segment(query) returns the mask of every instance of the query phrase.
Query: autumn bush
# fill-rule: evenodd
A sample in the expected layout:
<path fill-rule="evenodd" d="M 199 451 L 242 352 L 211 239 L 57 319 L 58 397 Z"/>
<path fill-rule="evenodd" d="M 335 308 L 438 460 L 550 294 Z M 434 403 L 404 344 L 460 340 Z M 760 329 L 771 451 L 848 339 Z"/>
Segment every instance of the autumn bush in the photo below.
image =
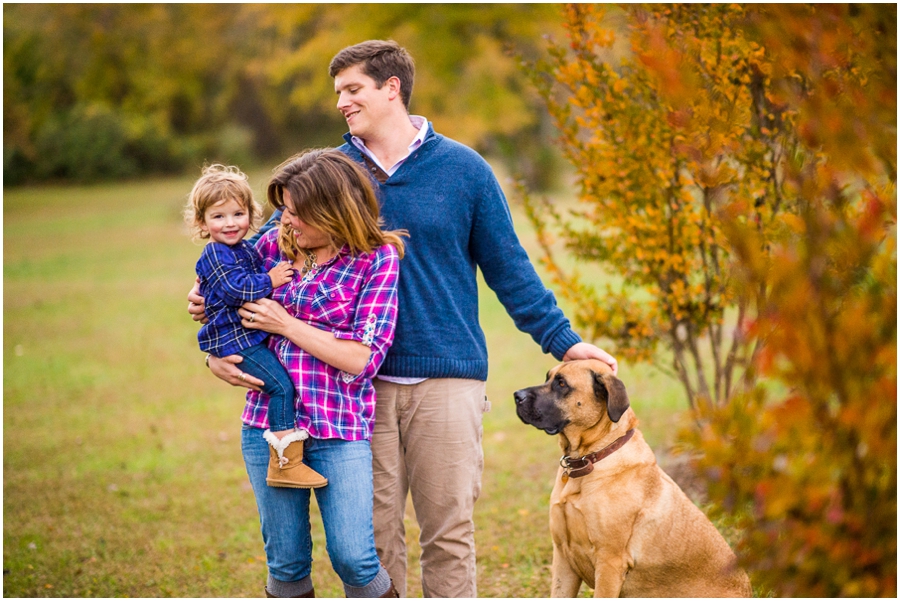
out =
<path fill-rule="evenodd" d="M 623 278 L 620 288 L 597 291 L 576 272 L 566 273 L 553 258 L 547 233 L 546 259 L 564 296 L 578 305 L 574 320 L 592 337 L 610 337 L 624 359 L 649 360 L 662 344 L 672 351 L 672 373 L 678 377 L 692 406 L 699 398 L 721 404 L 729 398 L 757 348 L 742 337 L 740 328 L 752 317 L 747 300 L 734 294 L 730 281 L 731 250 L 716 211 L 732 197 L 754 199 L 744 216 L 755 220 L 764 238 L 774 237 L 783 226 L 782 215 L 796 211 L 797 195 L 785 189 L 777 169 L 796 143 L 793 128 L 777 126 L 787 118 L 766 94 L 766 81 L 759 71 L 763 50 L 727 23 L 731 9 L 717 5 L 678 9 L 668 20 L 670 31 L 660 32 L 642 9 L 629 9 L 628 22 L 635 48 L 622 48 L 605 7 L 573 4 L 566 11 L 569 46 L 551 46 L 549 60 L 535 64 L 531 73 L 562 133 L 562 149 L 577 170 L 583 203 L 578 225 L 547 206 L 568 250 L 580 259 L 602 263 Z M 679 43 L 691 61 L 679 59 L 669 41 Z M 539 232 L 546 233 L 548 223 L 533 211 Z"/>
<path fill-rule="evenodd" d="M 696 452 L 695 467 L 708 482 L 710 498 L 743 532 L 736 550 L 759 590 L 794 596 L 895 596 L 896 588 L 896 5 L 629 5 L 622 9 L 573 4 L 564 10 L 568 45 L 551 44 L 548 60 L 531 66 L 532 75 L 560 129 L 562 148 L 578 172 L 581 206 L 574 214 L 531 200 L 527 203 L 561 294 L 577 305 L 576 320 L 589 336 L 610 338 L 623 358 L 648 361 L 668 349 L 696 419 L 682 440 Z M 597 291 L 578 272 L 565 270 L 552 248 L 557 235 L 576 259 L 595 262 L 620 277 L 621 285 Z"/>

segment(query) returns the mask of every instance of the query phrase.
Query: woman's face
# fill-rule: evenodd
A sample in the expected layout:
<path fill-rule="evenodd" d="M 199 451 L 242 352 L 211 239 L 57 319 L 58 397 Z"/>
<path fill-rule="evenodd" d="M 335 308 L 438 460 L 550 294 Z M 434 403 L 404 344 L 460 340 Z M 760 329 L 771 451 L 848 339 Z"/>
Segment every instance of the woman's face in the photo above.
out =
<path fill-rule="evenodd" d="M 332 243 L 330 236 L 318 229 L 303 222 L 294 211 L 293 207 L 293 203 L 288 190 L 284 188 L 283 193 L 283 197 L 285 208 L 282 214 L 281 219 L 282 223 L 289 225 L 294 230 L 297 247 L 303 249 L 314 250 L 330 246 Z"/>

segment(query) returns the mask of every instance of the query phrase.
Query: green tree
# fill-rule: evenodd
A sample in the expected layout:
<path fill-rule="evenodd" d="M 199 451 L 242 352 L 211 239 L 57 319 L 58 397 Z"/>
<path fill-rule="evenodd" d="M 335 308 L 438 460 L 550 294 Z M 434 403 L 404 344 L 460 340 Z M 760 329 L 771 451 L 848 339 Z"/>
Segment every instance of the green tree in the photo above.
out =
<path fill-rule="evenodd" d="M 104 138 L 119 140 L 117 156 L 108 156 L 98 174 L 119 163 L 146 172 L 175 169 L 204 160 L 242 161 L 251 155 L 271 160 L 306 147 L 337 144 L 346 128 L 335 106 L 334 87 L 327 70 L 329 59 L 343 47 L 369 38 L 393 38 L 408 47 L 420 63 L 412 108 L 435 122 L 436 128 L 464 142 L 514 161 L 523 155 L 534 182 L 550 170 L 536 159 L 546 156 L 542 105 L 517 68 L 513 52 L 536 56 L 539 36 L 558 28 L 558 8 L 552 5 L 282 4 L 278 5 L 232 4 L 8 4 L 4 6 L 4 170 L 7 182 L 27 177 L 88 175 L 76 153 L 58 155 L 58 146 L 77 148 L 92 145 L 92 139 L 74 138 L 98 125 L 85 115 L 106 114 Z M 70 138 L 50 147 L 39 143 L 61 134 Z M 54 166 L 37 167 L 52 154 Z M 60 128 L 59 123 L 76 123 L 76 129 Z"/>

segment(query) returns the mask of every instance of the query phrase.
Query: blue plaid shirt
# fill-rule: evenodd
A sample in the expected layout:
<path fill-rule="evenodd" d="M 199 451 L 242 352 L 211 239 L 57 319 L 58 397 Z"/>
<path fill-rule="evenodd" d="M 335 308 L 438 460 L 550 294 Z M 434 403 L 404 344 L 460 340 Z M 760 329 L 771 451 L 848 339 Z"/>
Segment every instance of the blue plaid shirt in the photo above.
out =
<path fill-rule="evenodd" d="M 244 328 L 236 309 L 244 303 L 264 298 L 273 291 L 271 279 L 264 269 L 260 255 L 250 243 L 243 240 L 233 246 L 215 242 L 208 243 L 196 265 L 196 272 L 200 279 L 200 294 L 205 300 L 205 312 L 210 321 L 201 327 L 198 338 L 201 350 L 219 357 L 228 356 L 263 342 L 268 336 L 268 332 Z"/>

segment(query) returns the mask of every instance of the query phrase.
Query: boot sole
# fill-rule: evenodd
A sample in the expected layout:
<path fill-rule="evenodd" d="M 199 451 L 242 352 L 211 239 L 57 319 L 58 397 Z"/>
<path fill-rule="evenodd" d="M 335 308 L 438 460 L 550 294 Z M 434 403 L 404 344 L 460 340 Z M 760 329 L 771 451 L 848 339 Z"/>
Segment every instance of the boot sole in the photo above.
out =
<path fill-rule="evenodd" d="M 275 481 L 267 479 L 267 485 L 271 487 L 293 488 L 302 489 L 314 489 L 321 488 L 327 486 L 328 482 L 326 481 L 325 483 L 316 485 L 299 485 L 295 483 L 289 482 Z"/>

